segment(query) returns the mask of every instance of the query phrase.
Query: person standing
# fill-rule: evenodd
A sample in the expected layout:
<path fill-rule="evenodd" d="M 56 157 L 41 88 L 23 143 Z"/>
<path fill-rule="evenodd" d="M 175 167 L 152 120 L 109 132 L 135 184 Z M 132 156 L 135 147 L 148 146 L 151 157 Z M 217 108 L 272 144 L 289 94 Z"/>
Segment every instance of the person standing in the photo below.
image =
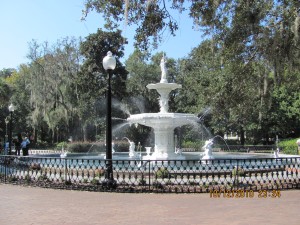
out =
<path fill-rule="evenodd" d="M 28 156 L 29 146 L 30 142 L 28 138 L 26 137 L 25 137 L 22 142 L 21 145 L 21 147 L 23 152 L 23 156 Z"/>
<path fill-rule="evenodd" d="M 9 151 L 9 143 L 7 140 L 4 145 L 4 155 L 8 155 Z"/>
<path fill-rule="evenodd" d="M 16 138 L 15 143 L 16 155 L 20 156 L 21 145 L 22 141 L 22 137 L 20 133 L 19 132 L 17 139 Z"/>

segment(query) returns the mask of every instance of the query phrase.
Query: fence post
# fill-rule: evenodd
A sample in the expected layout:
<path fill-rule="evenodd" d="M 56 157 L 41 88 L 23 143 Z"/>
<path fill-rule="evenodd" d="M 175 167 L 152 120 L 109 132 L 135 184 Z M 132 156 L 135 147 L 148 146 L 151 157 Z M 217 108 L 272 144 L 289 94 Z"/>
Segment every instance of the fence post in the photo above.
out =
<path fill-rule="evenodd" d="M 64 168 L 65 166 L 64 170 L 64 174 L 65 178 L 64 176 L 65 183 L 68 182 L 67 179 L 67 161 L 65 157 L 64 162 Z"/>
<path fill-rule="evenodd" d="M 150 191 L 151 187 L 150 189 L 151 186 L 151 182 L 150 184 L 151 180 L 150 178 L 151 174 L 151 167 L 150 169 L 151 165 L 150 166 L 151 163 L 149 159 L 148 161 L 149 168 L 148 173 L 149 173 L 148 177 L 148 181 L 149 185 L 148 183 L 149 191 Z"/>
<path fill-rule="evenodd" d="M 236 186 L 236 191 L 238 188 L 239 179 L 238 181 L 239 178 L 238 174 L 239 168 L 239 164 L 238 166 L 239 162 L 238 164 L 239 160 L 237 159 L 236 158 L 237 161 L 235 173 L 234 182 L 235 185 L 233 186 Z"/>
<path fill-rule="evenodd" d="M 7 170 L 7 165 L 6 160 L 7 162 L 6 156 L 4 156 L 4 176 L 5 182 L 6 184 Z"/>

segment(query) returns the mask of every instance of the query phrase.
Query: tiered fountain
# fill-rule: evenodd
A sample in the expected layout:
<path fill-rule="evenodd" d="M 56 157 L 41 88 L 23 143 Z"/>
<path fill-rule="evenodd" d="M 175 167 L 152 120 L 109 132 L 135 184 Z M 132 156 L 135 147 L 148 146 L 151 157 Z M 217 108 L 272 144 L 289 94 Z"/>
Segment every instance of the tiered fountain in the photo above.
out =
<path fill-rule="evenodd" d="M 172 113 L 168 112 L 169 108 L 168 104 L 169 98 L 169 94 L 171 91 L 183 87 L 179 84 L 173 83 L 168 83 L 167 76 L 167 69 L 165 64 L 165 60 L 164 55 L 160 62 L 161 72 L 161 78 L 160 83 L 152 84 L 148 84 L 146 88 L 156 90 L 160 95 L 159 101 L 160 107 L 160 112 L 156 113 L 145 113 L 132 115 L 126 120 L 132 124 L 141 124 L 153 128 L 155 136 L 155 141 L 154 152 L 143 157 L 143 159 L 149 160 L 184 159 L 186 158 L 180 154 L 175 153 L 174 128 L 189 124 L 193 124 L 199 120 L 196 116 L 192 114 L 176 113 Z"/>

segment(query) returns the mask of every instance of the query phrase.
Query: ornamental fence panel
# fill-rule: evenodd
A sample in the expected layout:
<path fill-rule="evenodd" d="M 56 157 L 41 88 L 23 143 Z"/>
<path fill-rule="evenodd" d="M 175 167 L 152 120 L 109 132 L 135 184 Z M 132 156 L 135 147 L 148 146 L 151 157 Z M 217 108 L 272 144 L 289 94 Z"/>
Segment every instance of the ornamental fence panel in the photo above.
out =
<path fill-rule="evenodd" d="M 0 156 L 0 182 L 51 188 L 96 191 L 135 192 L 178 193 L 208 193 L 214 191 L 243 190 L 252 190 L 254 191 L 267 190 L 295 189 L 300 188 L 300 157 L 279 158 L 237 159 L 193 160 L 112 160 L 113 170 L 113 183 L 109 182 L 106 170 L 109 160 L 86 158 L 78 158 L 66 157 L 68 158 L 36 156 L 34 157 Z"/>

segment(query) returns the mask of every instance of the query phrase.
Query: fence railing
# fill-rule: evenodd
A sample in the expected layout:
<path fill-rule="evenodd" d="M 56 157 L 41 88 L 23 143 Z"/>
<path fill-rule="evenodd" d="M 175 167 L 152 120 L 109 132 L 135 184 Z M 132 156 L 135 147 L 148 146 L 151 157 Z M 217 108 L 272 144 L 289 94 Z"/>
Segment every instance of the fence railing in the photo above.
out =
<path fill-rule="evenodd" d="M 0 182 L 53 188 L 98 191 L 135 192 L 160 192 L 183 193 L 208 193 L 214 191 L 243 190 L 251 190 L 255 191 L 262 190 L 270 190 L 291 189 L 300 188 L 300 157 L 279 158 L 241 159 L 197 160 L 158 160 L 154 161 L 144 160 L 112 160 L 113 168 L 113 175 L 115 186 L 108 185 L 106 174 L 106 166 L 108 161 L 103 159 L 75 158 L 43 157 L 30 157 L 0 156 Z"/>

